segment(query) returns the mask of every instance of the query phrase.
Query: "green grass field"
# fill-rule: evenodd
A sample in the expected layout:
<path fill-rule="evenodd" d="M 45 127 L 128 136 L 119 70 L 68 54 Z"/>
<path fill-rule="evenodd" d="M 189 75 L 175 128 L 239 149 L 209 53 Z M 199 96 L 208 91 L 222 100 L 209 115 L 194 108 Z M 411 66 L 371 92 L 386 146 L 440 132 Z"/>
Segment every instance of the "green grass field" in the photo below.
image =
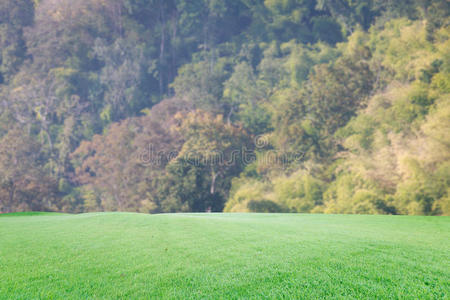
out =
<path fill-rule="evenodd" d="M 375 298 L 448 299 L 450 295 L 450 217 L 440 217 L 276 214 L 185 214 L 151 215 L 123 213 L 94 213 L 77 215 L 61 215 L 43 214 L 0 216 L 0 298 L 9 299 L 164 298 Z"/>

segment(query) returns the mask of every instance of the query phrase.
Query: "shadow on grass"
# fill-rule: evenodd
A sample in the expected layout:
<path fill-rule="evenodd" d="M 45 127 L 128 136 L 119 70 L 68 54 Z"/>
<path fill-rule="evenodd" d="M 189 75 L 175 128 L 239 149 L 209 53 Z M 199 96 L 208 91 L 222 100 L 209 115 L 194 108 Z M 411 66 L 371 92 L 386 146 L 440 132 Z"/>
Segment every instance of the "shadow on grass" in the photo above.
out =
<path fill-rule="evenodd" d="M 13 213 L 0 213 L 0 217 L 11 217 L 30 216 L 51 216 L 68 215 L 64 213 L 50 212 L 15 212 Z"/>

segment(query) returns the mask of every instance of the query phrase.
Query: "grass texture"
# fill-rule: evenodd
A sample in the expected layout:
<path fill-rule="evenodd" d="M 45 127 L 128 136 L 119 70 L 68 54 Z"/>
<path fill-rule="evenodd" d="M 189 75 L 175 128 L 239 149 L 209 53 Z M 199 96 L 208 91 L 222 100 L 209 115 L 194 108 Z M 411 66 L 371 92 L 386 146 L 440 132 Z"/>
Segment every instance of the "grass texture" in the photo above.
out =
<path fill-rule="evenodd" d="M 174 214 L 152 215 L 125 213 L 91 213 L 78 215 L 48 214 L 17 214 L 0 216 L 0 299 L 75 299 L 174 298 L 178 299 L 197 298 L 216 299 L 259 298 L 326 298 L 347 299 L 355 298 L 448 299 L 450 288 L 450 217 L 274 214 Z"/>

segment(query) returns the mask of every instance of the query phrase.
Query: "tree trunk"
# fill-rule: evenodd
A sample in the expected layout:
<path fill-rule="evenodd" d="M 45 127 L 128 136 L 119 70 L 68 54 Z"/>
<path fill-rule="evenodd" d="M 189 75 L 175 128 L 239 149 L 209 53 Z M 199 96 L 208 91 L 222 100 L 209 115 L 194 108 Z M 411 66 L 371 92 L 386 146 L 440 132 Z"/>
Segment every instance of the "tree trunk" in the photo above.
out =
<path fill-rule="evenodd" d="M 170 50 L 171 48 L 171 57 L 170 76 L 168 82 L 172 82 L 176 75 L 177 70 L 176 69 L 176 50 L 173 43 L 176 39 L 177 38 L 178 18 L 178 12 L 175 8 L 174 16 L 172 22 L 172 32 Z M 172 96 L 172 92 L 170 88 L 168 88 L 168 96 L 170 97 Z"/>
<path fill-rule="evenodd" d="M 50 149 L 50 153 L 53 153 L 53 145 L 51 137 L 48 130 L 45 128 L 43 129 L 47 137 Z"/>
<path fill-rule="evenodd" d="M 160 68 L 159 69 L 159 82 L 160 96 L 162 99 L 164 92 L 163 71 L 164 54 L 165 50 L 165 38 L 166 40 L 165 33 L 165 21 L 164 8 L 162 2 L 162 0 L 159 1 L 160 5 L 160 13 L 161 33 L 160 49 L 159 64 Z"/>
<path fill-rule="evenodd" d="M 214 194 L 215 192 L 215 186 L 216 180 L 218 176 L 218 175 L 212 168 L 211 181 L 210 194 Z"/>
<path fill-rule="evenodd" d="M 234 111 L 234 108 L 235 107 L 231 106 L 230 110 L 227 116 L 227 125 L 231 125 L 231 117 Z"/>

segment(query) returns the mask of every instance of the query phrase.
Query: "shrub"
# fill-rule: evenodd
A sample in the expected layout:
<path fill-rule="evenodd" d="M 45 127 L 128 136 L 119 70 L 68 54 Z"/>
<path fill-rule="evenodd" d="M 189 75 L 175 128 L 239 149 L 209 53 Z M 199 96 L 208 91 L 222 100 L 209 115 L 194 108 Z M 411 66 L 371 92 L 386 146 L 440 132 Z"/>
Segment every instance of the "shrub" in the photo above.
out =
<path fill-rule="evenodd" d="M 336 179 L 328 188 L 324 195 L 324 199 L 325 203 L 324 208 L 324 213 L 343 213 L 366 214 L 373 214 L 394 213 L 395 211 L 384 199 L 381 192 L 377 189 L 375 185 L 369 181 L 354 173 L 341 173 Z"/>
<path fill-rule="evenodd" d="M 251 180 L 240 184 L 240 186 L 231 194 L 229 199 L 225 205 L 224 212 L 247 212 L 252 211 L 249 206 L 250 201 L 251 202 L 266 201 L 267 194 L 269 189 L 268 189 L 267 185 L 261 182 Z M 233 184 L 237 184 L 235 181 Z"/>
<path fill-rule="evenodd" d="M 309 212 L 316 206 L 322 204 L 322 198 L 324 187 L 324 183 L 308 174 L 304 174 L 303 172 L 299 172 L 287 177 L 283 177 L 279 178 L 274 181 L 274 191 L 277 202 L 286 207 L 293 212 Z"/>
<path fill-rule="evenodd" d="M 250 212 L 269 213 L 277 213 L 286 212 L 286 211 L 283 207 L 276 203 L 272 201 L 268 200 L 261 200 L 259 201 L 251 200 L 247 202 L 247 207 Z"/>
<path fill-rule="evenodd" d="M 377 214 L 384 213 L 383 208 L 386 207 L 382 198 L 376 193 L 372 191 L 368 190 L 360 189 L 362 190 L 357 190 L 354 194 L 352 198 L 352 213 L 357 214 Z"/>

